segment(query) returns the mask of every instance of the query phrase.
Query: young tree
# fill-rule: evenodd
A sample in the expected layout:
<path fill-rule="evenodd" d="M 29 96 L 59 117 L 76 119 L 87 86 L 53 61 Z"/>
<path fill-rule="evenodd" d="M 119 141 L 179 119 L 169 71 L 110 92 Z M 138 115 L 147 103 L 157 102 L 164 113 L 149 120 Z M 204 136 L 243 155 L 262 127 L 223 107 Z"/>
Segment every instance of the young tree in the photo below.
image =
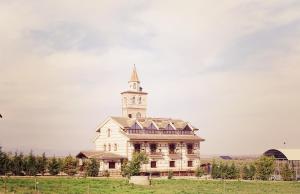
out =
<path fill-rule="evenodd" d="M 285 163 L 285 164 L 281 166 L 280 173 L 282 177 L 283 180 L 285 181 L 289 181 L 293 180 L 294 176 L 294 171 L 289 167 L 288 163 Z"/>
<path fill-rule="evenodd" d="M 88 162 L 87 167 L 87 176 L 95 177 L 98 176 L 99 170 L 99 166 L 100 166 L 96 159 L 92 158 L 90 162 Z"/>
<path fill-rule="evenodd" d="M 255 177 L 256 172 L 256 168 L 254 164 L 252 163 L 251 162 L 249 169 L 249 173 L 248 178 L 251 180 L 253 180 Z"/>
<path fill-rule="evenodd" d="M 76 159 L 75 159 L 70 155 L 66 157 L 65 157 L 64 161 L 63 170 L 67 175 L 72 176 L 76 174 L 77 172 L 77 163 Z"/>
<path fill-rule="evenodd" d="M 236 167 L 234 162 L 233 162 L 230 167 L 227 168 L 227 178 L 230 179 L 234 179 L 238 178 L 239 174 L 239 171 L 237 167 Z"/>
<path fill-rule="evenodd" d="M 221 178 L 220 167 L 217 163 L 216 165 L 215 159 L 212 164 L 212 166 L 211 175 L 213 179 Z"/>
<path fill-rule="evenodd" d="M 10 166 L 11 162 L 9 157 L 7 153 L 3 152 L 1 146 L 0 149 L 0 175 L 4 175 L 8 173 L 10 170 Z"/>
<path fill-rule="evenodd" d="M 52 157 L 48 164 L 48 168 L 50 175 L 54 176 L 58 174 L 59 174 L 59 173 L 61 169 L 59 162 L 56 158 L 57 157 L 53 157 L 53 159 Z"/>
<path fill-rule="evenodd" d="M 275 168 L 274 159 L 274 157 L 261 156 L 258 160 L 257 160 L 255 164 L 256 164 L 256 170 L 257 178 L 261 180 L 268 180 L 273 173 Z"/>
<path fill-rule="evenodd" d="M 17 176 L 19 176 L 24 175 L 25 165 L 24 157 L 22 153 L 18 154 L 16 151 L 15 154 L 13 158 L 12 159 L 11 169 L 13 174 Z"/>
<path fill-rule="evenodd" d="M 199 166 L 198 166 L 195 171 L 195 175 L 196 177 L 200 177 L 204 175 L 204 170 Z"/>
<path fill-rule="evenodd" d="M 133 153 L 132 158 L 132 160 L 127 163 L 126 167 L 123 168 L 124 170 L 123 174 L 129 177 L 132 176 L 139 175 L 140 171 L 141 165 L 144 164 L 148 163 L 148 159 L 149 160 L 147 156 L 144 152 L 139 152 L 141 153 Z"/>
<path fill-rule="evenodd" d="M 37 172 L 38 172 L 37 169 L 37 163 L 35 155 L 34 157 L 32 150 L 29 155 L 25 158 L 25 171 L 26 175 L 31 176 L 36 176 Z"/>
<path fill-rule="evenodd" d="M 47 159 L 45 155 L 45 153 L 42 154 L 44 155 L 37 157 L 36 163 L 37 171 L 37 172 L 43 175 L 45 174 L 47 167 Z"/>

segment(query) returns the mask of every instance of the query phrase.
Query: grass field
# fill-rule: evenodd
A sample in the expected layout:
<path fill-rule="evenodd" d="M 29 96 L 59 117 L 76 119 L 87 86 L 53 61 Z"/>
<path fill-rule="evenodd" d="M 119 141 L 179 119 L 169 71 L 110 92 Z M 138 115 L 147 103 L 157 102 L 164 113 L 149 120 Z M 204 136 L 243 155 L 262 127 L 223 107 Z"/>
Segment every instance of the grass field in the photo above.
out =
<path fill-rule="evenodd" d="M 279 182 L 243 181 L 225 181 L 203 180 L 152 180 L 152 186 L 135 186 L 127 183 L 127 180 L 123 179 L 114 179 L 110 178 L 104 179 L 74 178 L 37 178 L 37 187 L 35 187 L 35 178 L 14 178 L 10 177 L 7 181 L 6 188 L 6 193 L 101 193 L 105 194 L 114 193 L 146 193 L 169 194 L 179 194 L 194 193 L 217 194 L 226 193 L 231 194 L 276 194 L 300 194 L 300 182 Z M 5 185 L 2 179 L 0 183 L 0 193 L 5 193 Z"/>

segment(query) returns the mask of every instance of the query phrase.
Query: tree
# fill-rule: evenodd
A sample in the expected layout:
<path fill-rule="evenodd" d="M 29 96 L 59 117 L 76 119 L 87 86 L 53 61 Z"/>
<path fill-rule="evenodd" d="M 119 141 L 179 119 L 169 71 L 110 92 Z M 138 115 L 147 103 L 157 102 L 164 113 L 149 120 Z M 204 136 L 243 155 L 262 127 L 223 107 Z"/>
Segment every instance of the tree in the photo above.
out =
<path fill-rule="evenodd" d="M 95 177 L 98 176 L 99 170 L 99 166 L 100 166 L 96 159 L 92 158 L 90 162 L 87 163 L 87 176 Z"/>
<path fill-rule="evenodd" d="M 43 153 L 42 156 L 37 157 L 36 166 L 38 174 L 39 173 L 43 175 L 45 174 L 47 167 L 47 159 L 45 155 L 45 153 Z"/>
<path fill-rule="evenodd" d="M 149 160 L 147 156 L 144 152 L 139 152 L 141 153 L 133 153 L 132 158 L 123 169 L 124 170 L 122 174 L 129 177 L 132 176 L 139 175 L 140 171 L 141 165 L 144 164 L 148 163 L 148 159 Z"/>
<path fill-rule="evenodd" d="M 55 158 L 57 157 L 52 157 L 48 164 L 48 168 L 50 175 L 54 176 L 58 174 L 59 174 L 59 173 L 61 169 L 59 161 Z"/>
<path fill-rule="evenodd" d="M 274 157 L 261 156 L 255 163 L 256 165 L 256 170 L 257 178 L 261 180 L 268 180 L 273 173 L 275 168 L 274 159 Z"/>
<path fill-rule="evenodd" d="M 67 175 L 72 176 L 76 174 L 77 172 L 77 163 L 76 159 L 75 159 L 70 155 L 66 157 L 65 157 L 64 161 L 63 170 Z"/>
<path fill-rule="evenodd" d="M 238 178 L 239 175 L 239 171 L 237 167 L 235 166 L 234 161 L 229 168 L 228 166 L 227 169 L 227 174 L 226 172 L 227 177 L 226 178 L 230 179 L 234 179 Z"/>
<path fill-rule="evenodd" d="M 18 154 L 16 151 L 15 154 L 13 158 L 12 159 L 11 168 L 12 172 L 14 175 L 19 176 L 24 175 L 25 165 L 24 157 L 22 153 Z"/>
<path fill-rule="evenodd" d="M 38 172 L 37 169 L 37 163 L 35 155 L 34 157 L 32 150 L 29 155 L 25 158 L 25 171 L 26 175 L 31 176 L 36 176 L 37 172 Z"/>
<path fill-rule="evenodd" d="M 10 169 L 11 165 L 10 167 L 11 162 L 9 157 L 7 153 L 3 152 L 1 146 L 0 149 L 0 175 L 4 175 L 8 173 L 10 170 Z"/>
<path fill-rule="evenodd" d="M 255 176 L 256 172 L 256 168 L 254 164 L 252 163 L 251 162 L 249 169 L 249 173 L 248 178 L 251 180 L 253 180 Z"/>
<path fill-rule="evenodd" d="M 288 163 L 285 163 L 285 164 L 281 166 L 280 173 L 282 177 L 283 180 L 285 181 L 289 181 L 293 180 L 294 176 L 294 171 L 289 167 Z"/>

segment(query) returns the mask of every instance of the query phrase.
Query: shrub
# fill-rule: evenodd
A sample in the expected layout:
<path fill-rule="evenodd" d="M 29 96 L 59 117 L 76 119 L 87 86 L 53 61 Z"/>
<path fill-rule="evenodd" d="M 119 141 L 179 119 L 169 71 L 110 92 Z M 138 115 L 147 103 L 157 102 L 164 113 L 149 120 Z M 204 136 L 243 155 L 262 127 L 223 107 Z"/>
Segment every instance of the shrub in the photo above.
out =
<path fill-rule="evenodd" d="M 48 168 L 50 175 L 54 175 L 52 176 L 59 174 L 59 173 L 61 169 L 60 165 L 58 161 L 54 156 L 53 159 L 52 157 L 48 164 Z"/>
<path fill-rule="evenodd" d="M 200 177 L 204 175 L 204 170 L 199 166 L 198 166 L 195 171 L 195 175 L 196 177 Z"/>
<path fill-rule="evenodd" d="M 98 176 L 99 170 L 99 164 L 96 159 L 92 158 L 90 162 L 88 162 L 87 167 L 87 176 L 95 177 Z"/>
<path fill-rule="evenodd" d="M 173 177 L 173 172 L 174 171 L 170 170 L 168 172 L 168 179 L 172 179 Z"/>
<path fill-rule="evenodd" d="M 255 163 L 256 165 L 256 174 L 258 179 L 263 180 L 268 180 L 273 173 L 275 168 L 274 159 L 274 157 L 261 156 Z"/>

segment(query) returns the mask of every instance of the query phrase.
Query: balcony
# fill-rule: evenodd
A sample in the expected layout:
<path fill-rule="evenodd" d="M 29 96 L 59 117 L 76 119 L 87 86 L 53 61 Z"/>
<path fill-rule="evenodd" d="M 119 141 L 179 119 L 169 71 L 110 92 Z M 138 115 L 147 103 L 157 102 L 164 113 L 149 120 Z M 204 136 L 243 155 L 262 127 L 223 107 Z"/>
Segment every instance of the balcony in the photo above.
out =
<path fill-rule="evenodd" d="M 159 134 L 176 135 L 193 135 L 195 134 L 191 131 L 183 130 L 158 130 L 142 129 L 129 129 L 126 131 L 130 134 Z"/>

